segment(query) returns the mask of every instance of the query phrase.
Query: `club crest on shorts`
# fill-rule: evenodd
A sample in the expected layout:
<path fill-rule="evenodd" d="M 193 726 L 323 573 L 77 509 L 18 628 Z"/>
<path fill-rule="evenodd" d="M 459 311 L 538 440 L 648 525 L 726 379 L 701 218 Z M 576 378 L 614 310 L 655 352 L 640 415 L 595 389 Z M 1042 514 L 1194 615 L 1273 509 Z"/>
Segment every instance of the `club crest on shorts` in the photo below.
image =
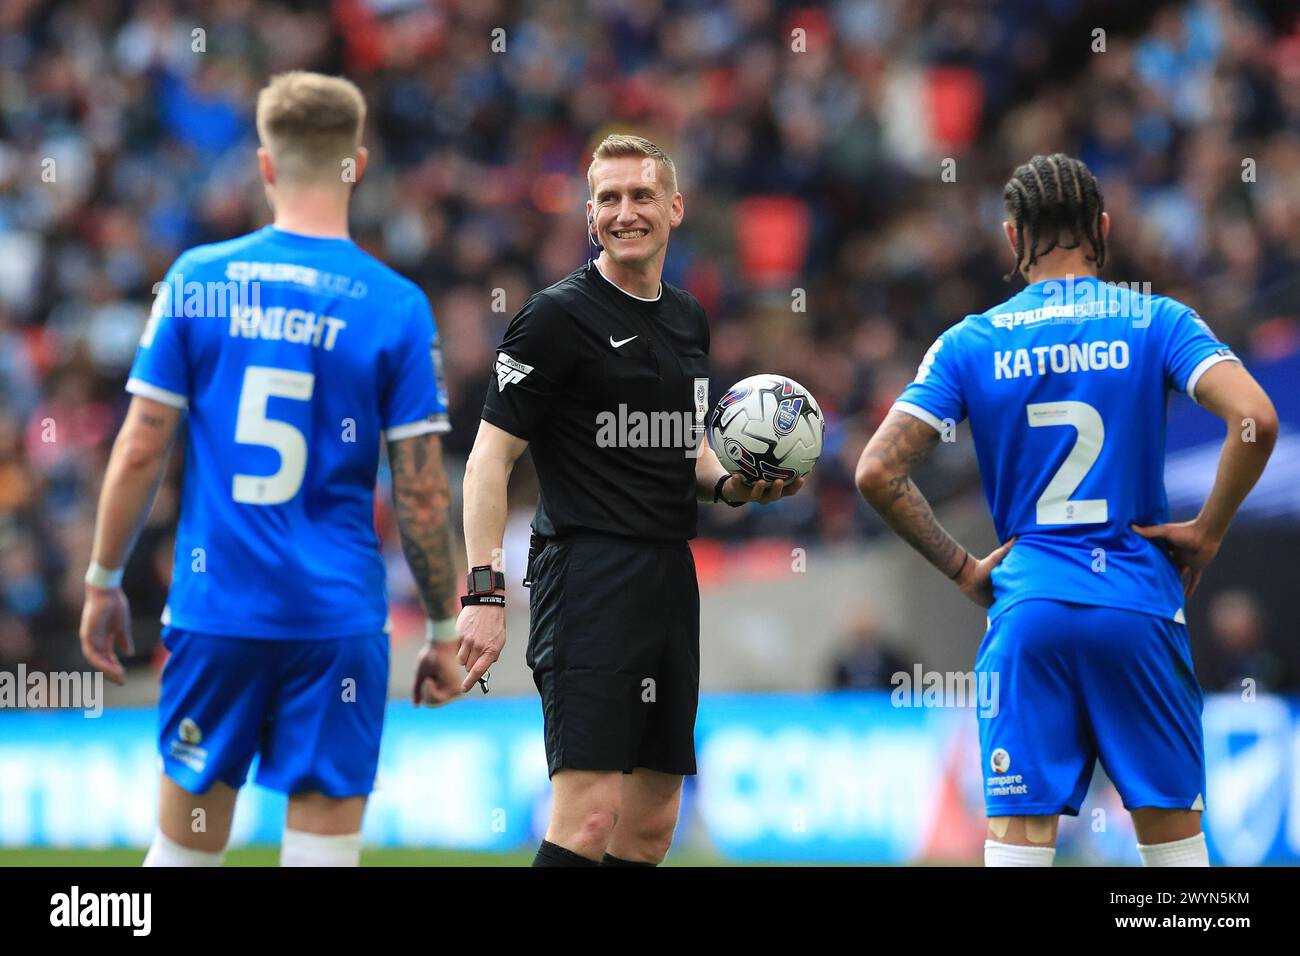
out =
<path fill-rule="evenodd" d="M 168 752 L 171 757 L 197 773 L 204 773 L 208 755 L 207 751 L 199 745 L 203 738 L 203 734 L 197 723 L 187 716 L 180 722 L 177 732 L 178 739 L 171 742 Z"/>
<path fill-rule="evenodd" d="M 1009 768 L 1011 763 L 1011 759 L 1008 751 L 1002 748 L 997 748 L 992 753 L 990 759 L 990 764 L 993 771 L 998 774 L 1004 774 Z"/>
<path fill-rule="evenodd" d="M 196 746 L 201 743 L 203 736 L 201 730 L 195 721 L 186 716 L 180 723 L 178 734 L 180 738 L 184 743 L 192 746 Z"/>

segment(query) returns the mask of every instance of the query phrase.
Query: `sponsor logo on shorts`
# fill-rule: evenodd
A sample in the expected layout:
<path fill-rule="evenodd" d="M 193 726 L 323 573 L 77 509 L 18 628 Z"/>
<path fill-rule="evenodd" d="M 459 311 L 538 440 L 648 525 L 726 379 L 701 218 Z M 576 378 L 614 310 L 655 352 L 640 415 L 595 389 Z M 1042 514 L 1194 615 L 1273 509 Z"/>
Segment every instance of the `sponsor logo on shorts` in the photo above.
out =
<path fill-rule="evenodd" d="M 1023 796 L 1029 793 L 1029 785 L 1023 781 L 1022 775 L 1007 773 L 1011 765 L 1011 756 L 1005 748 L 998 747 L 990 754 L 990 765 L 996 776 L 986 777 L 986 797 L 1008 796 L 1012 795 Z"/>
<path fill-rule="evenodd" d="M 1028 794 L 1029 788 L 1021 775 L 1002 775 L 1000 776 L 986 778 L 986 797 L 1010 796 L 1012 795 L 1023 796 Z"/>

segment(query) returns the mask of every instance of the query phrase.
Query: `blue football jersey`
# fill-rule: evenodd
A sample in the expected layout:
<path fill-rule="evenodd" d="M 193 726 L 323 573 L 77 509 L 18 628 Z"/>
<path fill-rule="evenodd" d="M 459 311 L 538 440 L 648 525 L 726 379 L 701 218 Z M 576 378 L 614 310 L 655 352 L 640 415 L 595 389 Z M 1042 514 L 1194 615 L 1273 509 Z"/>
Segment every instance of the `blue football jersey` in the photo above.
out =
<path fill-rule="evenodd" d="M 1017 535 L 1019 540 L 993 574 L 995 601 L 990 618 L 1025 599 L 1040 598 L 1140 611 L 1183 622 L 1182 587 L 1175 567 L 1160 545 L 1132 532 L 1130 524 L 1151 525 L 1169 520 L 1163 478 L 1168 391 L 1176 389 L 1195 397 L 1195 384 L 1210 365 L 1235 358 L 1192 309 L 1174 300 L 1083 277 L 1037 282 L 984 314 L 969 316 L 939 336 L 894 407 L 921 418 L 946 434 L 968 416 L 986 496 L 1001 542 Z"/>
<path fill-rule="evenodd" d="M 400 439 L 449 429 L 435 324 L 422 290 L 344 239 L 310 237 L 268 227 L 237 239 L 187 250 L 169 270 L 142 336 L 126 390 L 186 410 L 186 459 L 172 583 L 163 623 L 202 633 L 271 638 L 371 636 L 384 628 L 387 617 L 385 571 L 374 526 L 374 495 L 381 438 Z"/>

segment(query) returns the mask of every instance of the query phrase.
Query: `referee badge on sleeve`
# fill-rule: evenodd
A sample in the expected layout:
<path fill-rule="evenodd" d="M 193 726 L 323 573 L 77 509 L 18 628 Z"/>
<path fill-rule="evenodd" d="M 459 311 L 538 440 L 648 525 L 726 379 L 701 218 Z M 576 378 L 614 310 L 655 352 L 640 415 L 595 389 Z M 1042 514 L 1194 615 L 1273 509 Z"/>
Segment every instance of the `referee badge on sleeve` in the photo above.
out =
<path fill-rule="evenodd" d="M 520 382 L 534 370 L 532 366 L 517 361 L 502 352 L 498 352 L 495 369 L 499 393 L 503 392 L 509 384 Z"/>
<path fill-rule="evenodd" d="M 694 419 L 692 424 L 690 445 L 687 458 L 697 458 L 705 444 L 705 422 L 709 409 L 709 379 L 705 377 L 696 377 L 693 385 Z"/>

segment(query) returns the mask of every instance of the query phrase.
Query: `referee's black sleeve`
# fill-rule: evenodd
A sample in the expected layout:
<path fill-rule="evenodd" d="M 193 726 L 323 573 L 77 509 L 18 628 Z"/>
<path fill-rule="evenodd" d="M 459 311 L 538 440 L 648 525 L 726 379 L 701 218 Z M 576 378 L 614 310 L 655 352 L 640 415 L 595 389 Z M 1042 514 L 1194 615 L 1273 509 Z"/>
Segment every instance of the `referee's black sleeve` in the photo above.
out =
<path fill-rule="evenodd" d="M 521 439 L 532 441 L 554 398 L 561 390 L 575 358 L 571 322 L 566 312 L 542 292 L 530 298 L 511 321 L 495 357 L 493 380 L 489 385 L 481 418 Z"/>

